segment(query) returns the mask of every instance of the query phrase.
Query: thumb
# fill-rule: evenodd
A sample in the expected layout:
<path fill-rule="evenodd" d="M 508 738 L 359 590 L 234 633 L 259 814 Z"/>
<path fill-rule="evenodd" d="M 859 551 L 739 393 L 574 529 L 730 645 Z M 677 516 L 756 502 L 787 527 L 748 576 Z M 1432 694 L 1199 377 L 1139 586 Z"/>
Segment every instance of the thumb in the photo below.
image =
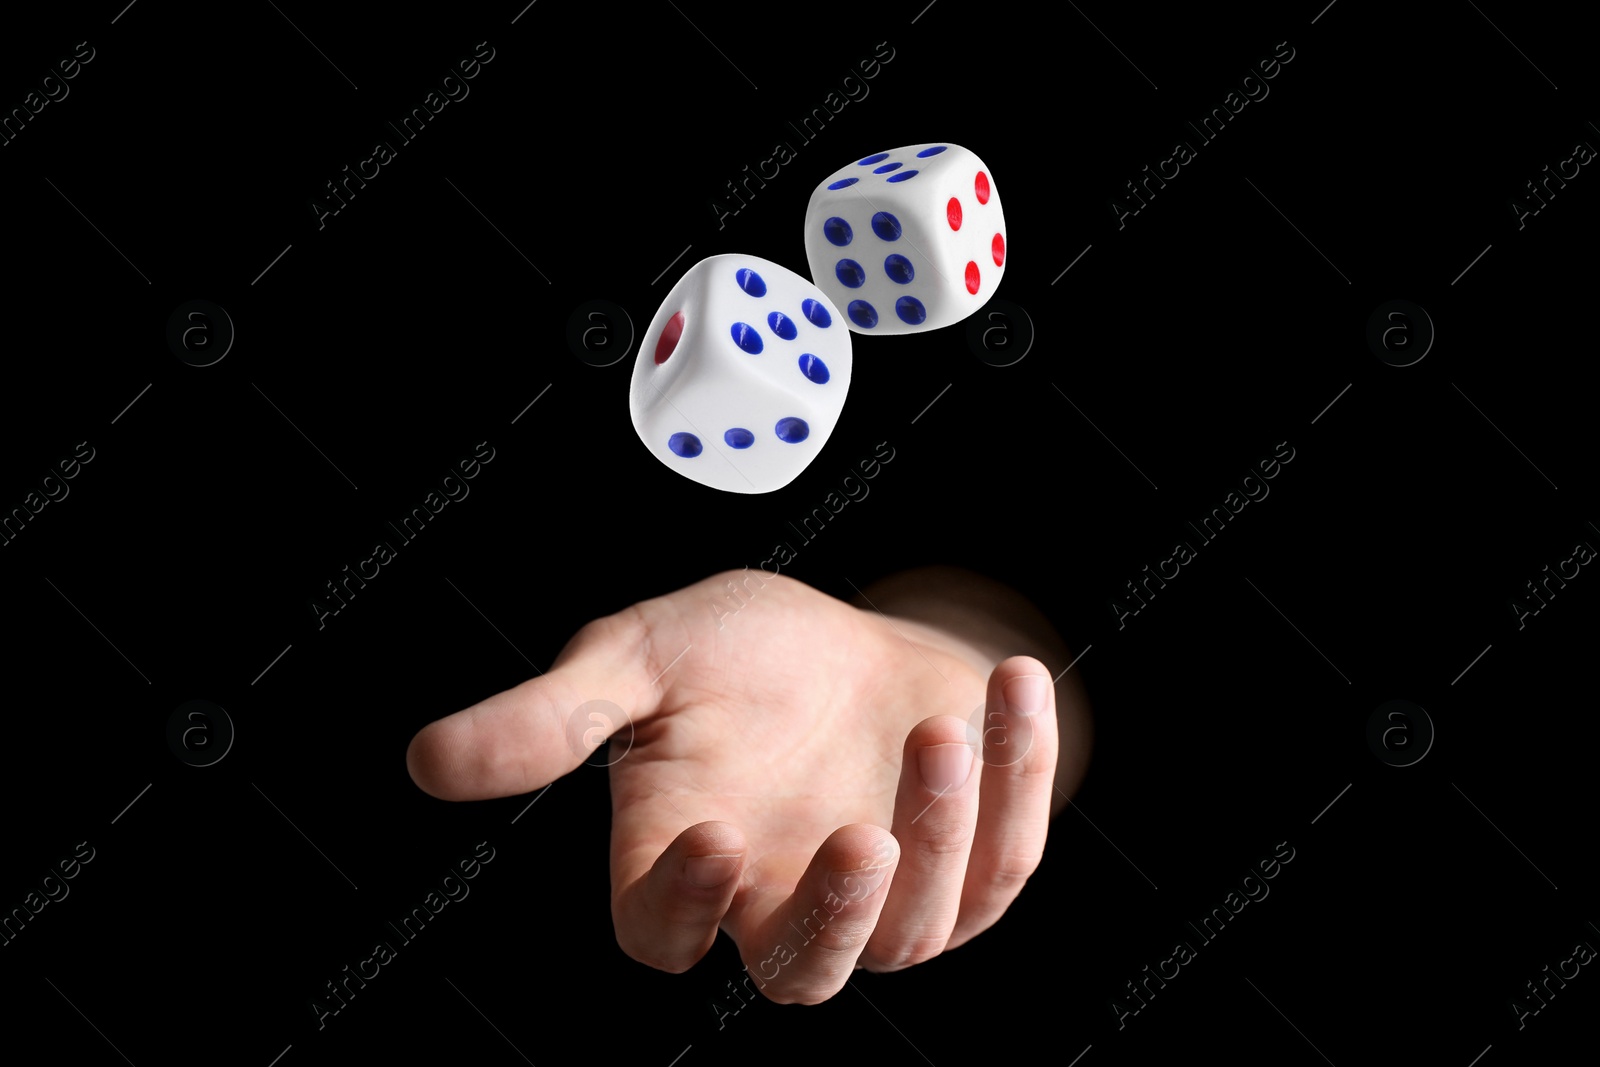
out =
<path fill-rule="evenodd" d="M 613 729 L 627 735 L 631 724 L 654 713 L 660 700 L 651 671 L 651 627 L 638 607 L 587 624 L 570 640 L 549 672 L 426 726 L 412 739 L 407 751 L 407 767 L 417 786 L 437 798 L 456 801 L 486 799 L 526 793 L 544 786 L 578 767 Z"/>

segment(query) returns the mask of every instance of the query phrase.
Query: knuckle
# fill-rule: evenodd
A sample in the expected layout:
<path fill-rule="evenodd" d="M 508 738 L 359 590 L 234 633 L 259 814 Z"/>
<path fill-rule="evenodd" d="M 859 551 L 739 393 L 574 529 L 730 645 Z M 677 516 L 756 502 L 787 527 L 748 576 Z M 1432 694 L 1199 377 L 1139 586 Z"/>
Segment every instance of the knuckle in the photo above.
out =
<path fill-rule="evenodd" d="M 869 970 L 886 973 L 902 970 L 928 961 L 942 954 L 948 942 L 948 935 L 909 935 L 896 938 L 881 945 L 875 943 L 863 956 L 863 960 L 871 960 L 866 964 Z"/>
<path fill-rule="evenodd" d="M 917 827 L 917 837 L 913 851 L 931 861 L 932 866 L 941 868 L 963 861 L 970 848 L 973 837 L 973 828 L 965 819 L 945 818 L 935 821 L 925 818 L 922 825 Z"/>
<path fill-rule="evenodd" d="M 1026 758 L 1018 762 L 1015 771 L 1018 780 L 1026 785 L 1037 783 L 1049 783 L 1053 785 L 1059 749 L 1056 744 L 1043 742 L 1036 739 Z"/>
<path fill-rule="evenodd" d="M 569 642 L 569 647 L 580 648 L 593 644 L 605 644 L 621 639 L 631 644 L 641 640 L 648 628 L 635 604 L 615 614 L 594 619 L 580 627 Z"/>
<path fill-rule="evenodd" d="M 809 969 L 797 968 L 798 957 L 791 957 L 786 964 L 780 964 L 774 959 L 751 961 L 748 953 L 742 953 L 745 957 L 745 968 L 751 975 L 761 975 L 760 991 L 764 998 L 776 1004 L 817 1005 L 829 999 L 841 990 L 849 974 L 849 967 L 830 964 L 819 966 L 814 958 Z M 768 971 L 776 963 L 776 969 Z"/>
<path fill-rule="evenodd" d="M 824 953 L 839 955 L 846 955 L 855 953 L 867 939 L 871 930 L 857 923 L 833 921 L 829 923 L 816 933 L 814 943 L 817 949 Z"/>
<path fill-rule="evenodd" d="M 988 872 L 988 881 L 993 888 L 1015 895 L 1019 892 L 1038 867 L 1041 857 L 1036 851 L 1007 853 L 1002 855 Z"/>

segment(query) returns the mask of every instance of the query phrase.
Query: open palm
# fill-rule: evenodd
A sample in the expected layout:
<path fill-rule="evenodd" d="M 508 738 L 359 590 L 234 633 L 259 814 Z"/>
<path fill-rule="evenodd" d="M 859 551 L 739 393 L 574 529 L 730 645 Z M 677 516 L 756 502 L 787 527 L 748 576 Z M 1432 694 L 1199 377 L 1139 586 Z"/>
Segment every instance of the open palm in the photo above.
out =
<path fill-rule="evenodd" d="M 578 767 L 611 731 L 613 917 L 620 946 L 643 963 L 674 972 L 686 970 L 707 952 L 719 927 L 731 935 L 762 992 L 777 1002 L 819 1003 L 840 990 L 854 967 L 889 971 L 924 961 L 969 939 L 998 920 L 1039 862 L 1049 822 L 1057 742 L 1054 690 L 1040 661 L 1017 655 L 998 664 L 941 630 L 848 605 L 792 580 L 728 572 L 591 623 L 574 636 L 548 673 L 424 728 L 412 742 L 407 760 L 415 781 L 431 794 L 456 801 L 529 793 Z"/>

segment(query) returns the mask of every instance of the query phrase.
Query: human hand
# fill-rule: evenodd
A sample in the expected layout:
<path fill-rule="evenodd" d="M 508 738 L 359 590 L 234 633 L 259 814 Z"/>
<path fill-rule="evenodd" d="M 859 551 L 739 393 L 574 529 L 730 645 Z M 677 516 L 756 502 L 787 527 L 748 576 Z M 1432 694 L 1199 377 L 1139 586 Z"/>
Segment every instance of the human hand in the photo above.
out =
<path fill-rule="evenodd" d="M 600 742 L 579 733 L 589 723 L 572 713 L 592 700 L 612 701 L 632 720 L 632 747 L 612 765 L 611 908 L 618 942 L 631 957 L 658 969 L 682 973 L 708 952 L 719 927 L 729 933 L 766 997 L 781 1003 L 819 1003 L 840 991 L 854 967 L 887 972 L 925 961 L 972 938 L 1000 918 L 1040 860 L 1052 809 L 1058 742 L 1055 692 L 1046 666 L 1030 656 L 995 659 L 949 630 L 850 606 L 794 580 L 727 572 L 591 623 L 574 635 L 548 673 L 423 728 L 408 747 L 408 768 L 421 789 L 447 800 L 471 800 L 530 793 L 578 767 Z M 729 588 L 742 577 L 744 600 L 729 600 Z"/>

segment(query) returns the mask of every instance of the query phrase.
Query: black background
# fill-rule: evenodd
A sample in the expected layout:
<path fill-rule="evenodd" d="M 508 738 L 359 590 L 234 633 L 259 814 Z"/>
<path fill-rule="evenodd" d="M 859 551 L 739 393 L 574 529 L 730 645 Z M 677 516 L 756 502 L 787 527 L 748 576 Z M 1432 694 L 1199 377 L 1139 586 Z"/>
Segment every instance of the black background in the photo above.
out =
<path fill-rule="evenodd" d="M 0 506 L 9 514 L 80 441 L 95 458 L 0 551 L 6 640 L 3 911 L 85 840 L 96 858 L 0 952 L 8 1042 L 74 1062 L 333 1063 L 390 1052 L 407 1062 L 789 1062 L 815 1056 L 945 1064 L 975 1053 L 1096 1065 L 1191 1053 L 1284 1063 L 1541 1062 L 1592 1033 L 1598 979 L 1586 967 L 1519 1030 L 1512 999 L 1600 931 L 1592 869 L 1593 610 L 1587 567 L 1520 628 L 1511 600 L 1582 541 L 1598 544 L 1590 389 L 1596 181 L 1585 167 L 1519 229 L 1513 198 L 1597 131 L 1589 41 L 1564 12 L 1455 3 L 1416 13 L 1354 0 L 1226 11 L 956 3 L 784 8 L 702 4 L 311 8 L 114 1 L 5 25 L 0 103 L 8 113 L 85 39 L 95 57 L 0 153 L 6 320 Z M 1057 817 L 1041 869 L 1001 924 L 964 948 L 900 975 L 865 974 L 819 1008 L 756 1004 L 719 1022 L 710 1005 L 740 966 L 726 938 L 687 975 L 653 973 L 618 950 L 609 923 L 605 773 L 585 767 L 540 796 L 450 806 L 411 785 L 403 751 L 421 725 L 526 679 L 585 621 L 730 567 L 754 566 L 881 441 L 895 458 L 785 572 L 837 596 L 905 566 L 946 561 L 985 570 L 1035 597 L 1076 652 L 1097 720 L 1095 760 L 1074 805 Z M 946 139 L 983 155 L 1006 207 L 1010 255 L 1000 297 L 1026 309 L 1037 335 L 1020 363 L 986 365 L 959 325 L 917 337 L 856 337 L 854 387 L 838 430 L 802 477 L 770 496 L 722 494 L 676 477 L 641 448 L 626 411 L 631 360 L 591 367 L 567 346 L 567 319 L 584 300 L 613 301 L 643 330 L 672 281 L 701 257 L 746 252 L 807 273 L 800 226 L 812 188 L 842 163 L 885 148 Z M 496 851 L 471 890 L 320 1030 L 310 1002 L 481 840 Z M 496 458 L 412 545 L 320 629 L 311 601 L 483 440 Z M 1295 850 L 1270 889 L 1121 1029 L 1112 1003 L 1281 841 Z M 1282 441 L 1295 458 L 1143 611 L 1120 621 L 1111 601 Z M 321 228 L 311 203 L 484 40 L 495 55 L 455 102 Z M 1140 213 L 1119 221 L 1111 203 L 1283 41 L 1294 58 Z M 187 767 L 167 745 L 168 716 L 194 698 L 225 707 L 237 736 L 221 763 Z M 1369 314 L 1396 298 L 1425 307 L 1438 336 L 1420 363 L 1391 367 L 1365 341 Z M 1366 743 L 1368 716 L 1392 698 L 1423 706 L 1437 735 L 1420 763 L 1388 767 Z M 225 307 L 237 336 L 220 363 L 188 366 L 164 339 L 173 309 L 199 298 Z M 788 130 L 883 43 L 894 55 L 809 145 Z M 782 139 L 797 157 L 720 227 L 711 200 Z"/>

